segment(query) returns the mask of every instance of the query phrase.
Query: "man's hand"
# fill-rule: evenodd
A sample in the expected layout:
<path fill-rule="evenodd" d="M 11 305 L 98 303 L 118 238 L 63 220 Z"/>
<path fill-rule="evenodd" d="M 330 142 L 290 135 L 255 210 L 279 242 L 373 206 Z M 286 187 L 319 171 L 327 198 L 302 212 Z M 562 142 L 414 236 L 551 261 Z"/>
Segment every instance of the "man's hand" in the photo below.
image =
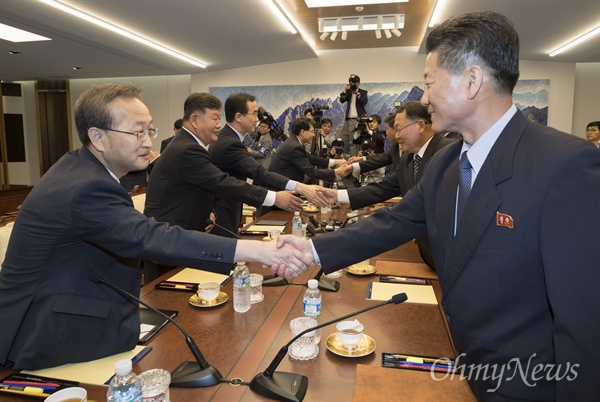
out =
<path fill-rule="evenodd" d="M 287 235 L 285 236 L 280 236 L 277 241 L 265 242 L 261 243 L 261 247 L 265 248 L 262 253 L 264 257 L 264 261 L 263 267 L 266 268 L 270 267 L 271 271 L 280 276 L 287 278 L 293 278 L 305 272 L 312 263 L 314 263 L 314 259 L 311 245 L 308 241 L 294 236 Z"/>
<path fill-rule="evenodd" d="M 355 163 L 356 162 L 360 162 L 364 160 L 362 156 L 352 156 L 348 161 L 349 164 Z"/>
<path fill-rule="evenodd" d="M 333 166 L 336 167 L 338 167 L 347 164 L 347 161 L 344 159 L 333 159 Z"/>
<path fill-rule="evenodd" d="M 281 209 L 286 210 L 291 212 L 300 211 L 302 204 L 302 200 L 294 195 L 290 192 L 286 191 L 277 191 L 276 194 L 276 199 L 274 205 Z"/>
<path fill-rule="evenodd" d="M 313 204 L 318 207 L 321 207 L 329 205 L 328 201 L 322 194 L 319 190 L 321 187 L 314 185 L 307 185 L 303 183 L 298 183 L 295 190 L 298 193 L 303 195 Z"/>
<path fill-rule="evenodd" d="M 342 177 L 346 177 L 347 176 L 353 171 L 353 166 L 350 164 L 348 164 L 335 169 L 335 172 L 336 176 Z"/>
<path fill-rule="evenodd" d="M 247 146 L 247 150 L 249 153 L 253 151 L 252 148 L 248 147 Z"/>
<path fill-rule="evenodd" d="M 204 232 L 209 233 L 210 233 L 215 226 L 214 224 L 210 224 L 205 227 Z M 210 214 L 210 219 L 214 222 L 216 222 L 216 216 L 212 211 Z"/>
<path fill-rule="evenodd" d="M 338 202 L 338 191 L 336 190 L 331 189 L 322 187 L 317 188 L 321 194 L 328 199 L 328 204 L 333 204 L 337 202 Z"/>

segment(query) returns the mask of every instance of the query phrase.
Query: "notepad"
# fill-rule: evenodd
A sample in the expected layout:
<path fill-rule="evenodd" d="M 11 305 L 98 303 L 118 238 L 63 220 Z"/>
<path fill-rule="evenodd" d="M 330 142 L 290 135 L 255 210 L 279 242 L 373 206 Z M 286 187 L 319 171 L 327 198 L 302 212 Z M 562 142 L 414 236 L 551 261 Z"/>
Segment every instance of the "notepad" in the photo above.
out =
<path fill-rule="evenodd" d="M 383 301 L 391 299 L 395 295 L 399 293 L 406 293 L 408 298 L 407 303 L 415 303 L 437 305 L 438 303 L 432 286 L 428 285 L 401 284 L 394 283 L 370 282 L 367 291 L 367 300 L 381 300 Z"/>
<path fill-rule="evenodd" d="M 278 230 L 282 232 L 282 234 L 285 230 L 285 225 L 264 225 L 254 224 L 243 230 L 240 230 L 240 234 L 260 234 L 267 235 L 269 230 Z"/>
<path fill-rule="evenodd" d="M 189 283 L 198 284 L 206 282 L 216 282 L 220 283 L 228 277 L 227 275 L 196 269 L 190 268 L 186 268 L 181 271 L 168 279 L 169 282 L 174 282 Z"/>
<path fill-rule="evenodd" d="M 139 344 L 147 342 L 152 337 L 164 326 L 169 322 L 166 318 L 147 308 L 140 307 L 139 311 L 140 315 L 140 336 L 138 342 Z M 170 317 L 173 318 L 179 313 L 175 310 L 158 310 Z"/>
<path fill-rule="evenodd" d="M 131 351 L 110 356 L 100 359 L 82 363 L 72 363 L 46 369 L 30 371 L 23 370 L 22 373 L 32 374 L 38 376 L 50 377 L 91 384 L 102 385 L 113 376 L 114 372 L 115 363 L 122 359 L 133 359 L 144 350 L 148 351 L 150 347 L 138 346 Z"/>

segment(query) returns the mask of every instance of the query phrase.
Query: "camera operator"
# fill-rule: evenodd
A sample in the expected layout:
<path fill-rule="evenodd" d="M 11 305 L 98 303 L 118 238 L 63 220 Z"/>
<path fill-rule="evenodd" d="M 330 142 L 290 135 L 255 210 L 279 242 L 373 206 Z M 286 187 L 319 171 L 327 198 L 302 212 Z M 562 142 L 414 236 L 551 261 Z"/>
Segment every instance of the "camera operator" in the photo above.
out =
<path fill-rule="evenodd" d="M 352 174 L 359 182 L 360 186 L 364 186 L 370 183 L 382 181 L 385 175 L 385 167 L 380 167 L 362 174 L 357 170 L 353 170 Z M 368 157 L 374 155 L 376 146 L 376 143 L 370 139 L 365 139 L 360 146 L 360 150 L 357 156 L 362 157 Z"/>
<path fill-rule="evenodd" d="M 359 88 L 360 86 L 360 77 L 353 74 L 349 76 L 349 81 L 344 90 L 340 95 L 340 103 L 347 103 L 344 126 L 343 126 L 341 135 L 344 142 L 345 153 L 353 155 L 357 155 L 357 147 L 352 143 L 353 135 L 352 135 L 358 122 L 359 116 L 366 115 L 365 106 L 368 101 L 367 91 Z"/>
<path fill-rule="evenodd" d="M 373 114 L 370 116 L 372 120 L 369 122 L 368 127 L 369 133 L 374 144 L 374 154 L 381 154 L 385 152 L 384 148 L 386 137 L 386 132 L 380 129 L 382 118 L 377 114 Z"/>
<path fill-rule="evenodd" d="M 266 169 L 268 169 L 271 160 L 272 148 L 273 147 L 271 134 L 270 123 L 267 119 L 262 119 L 258 127 L 258 138 L 250 144 L 250 145 L 247 149 L 251 156 L 255 158 L 259 163 L 262 166 Z"/>

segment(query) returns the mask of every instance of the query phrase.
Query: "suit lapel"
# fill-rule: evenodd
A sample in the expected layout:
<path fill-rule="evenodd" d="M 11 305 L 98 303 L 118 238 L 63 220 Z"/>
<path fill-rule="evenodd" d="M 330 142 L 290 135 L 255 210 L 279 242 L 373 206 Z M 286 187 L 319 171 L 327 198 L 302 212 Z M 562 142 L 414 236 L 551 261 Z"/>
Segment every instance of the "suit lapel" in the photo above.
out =
<path fill-rule="evenodd" d="M 501 200 L 497 192 L 497 185 L 512 176 L 512 161 L 516 147 L 528 122 L 526 118 L 518 111 L 502 132 L 487 157 L 477 177 L 464 210 L 462 219 L 457 230 L 456 236 L 452 236 L 454 224 L 454 217 L 456 197 L 456 190 L 458 183 L 458 153 L 446 173 L 449 177 L 447 186 L 438 193 L 455 195 L 447 197 L 444 211 L 445 245 L 451 246 L 445 249 L 446 261 L 444 268 L 444 279 L 442 286 L 445 297 L 468 263 L 499 208 Z M 452 222 L 449 229 L 448 224 L 450 220 Z M 470 269 L 477 269 L 476 265 Z"/>

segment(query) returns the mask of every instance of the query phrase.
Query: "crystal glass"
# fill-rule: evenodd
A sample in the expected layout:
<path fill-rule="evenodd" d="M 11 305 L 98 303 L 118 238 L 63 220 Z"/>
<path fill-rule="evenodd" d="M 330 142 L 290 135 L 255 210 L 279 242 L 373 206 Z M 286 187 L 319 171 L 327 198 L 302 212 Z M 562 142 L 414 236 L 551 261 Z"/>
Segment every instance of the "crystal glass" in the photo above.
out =
<path fill-rule="evenodd" d="M 318 354 L 319 350 L 315 335 L 315 331 L 310 331 L 291 344 L 288 350 L 290 357 L 297 360 L 307 360 L 314 359 Z M 292 334 L 292 338 L 296 336 L 303 331 L 317 325 L 317 321 L 313 318 L 309 317 L 299 317 L 291 320 L 290 327 Z"/>

